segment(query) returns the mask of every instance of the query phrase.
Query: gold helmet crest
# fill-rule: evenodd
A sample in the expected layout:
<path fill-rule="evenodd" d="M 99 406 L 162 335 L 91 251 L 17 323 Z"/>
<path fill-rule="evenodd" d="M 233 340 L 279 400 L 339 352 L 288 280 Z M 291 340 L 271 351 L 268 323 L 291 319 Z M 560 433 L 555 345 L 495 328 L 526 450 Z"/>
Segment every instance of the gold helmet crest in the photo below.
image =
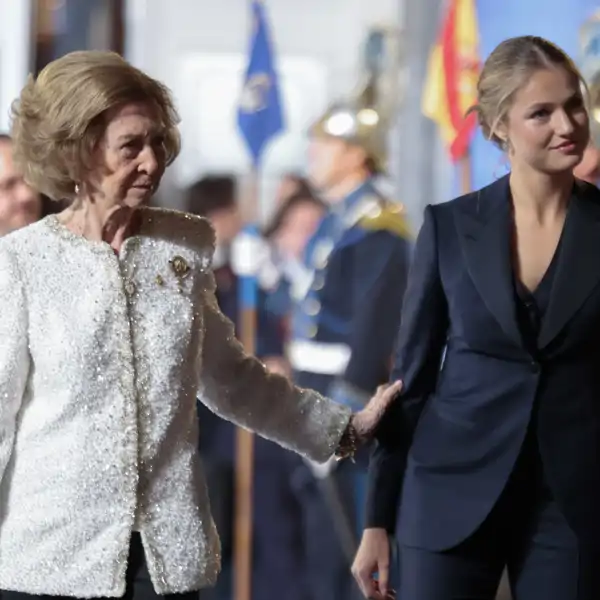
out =
<path fill-rule="evenodd" d="M 365 45 L 363 85 L 359 87 L 357 93 L 345 100 L 335 102 L 326 111 L 310 128 L 310 135 L 318 137 L 328 136 L 344 140 L 349 143 L 363 148 L 378 172 L 386 172 L 388 157 L 387 139 L 397 100 L 400 95 L 399 82 L 400 69 L 398 51 L 398 31 L 382 28 L 375 28 L 369 34 Z"/>

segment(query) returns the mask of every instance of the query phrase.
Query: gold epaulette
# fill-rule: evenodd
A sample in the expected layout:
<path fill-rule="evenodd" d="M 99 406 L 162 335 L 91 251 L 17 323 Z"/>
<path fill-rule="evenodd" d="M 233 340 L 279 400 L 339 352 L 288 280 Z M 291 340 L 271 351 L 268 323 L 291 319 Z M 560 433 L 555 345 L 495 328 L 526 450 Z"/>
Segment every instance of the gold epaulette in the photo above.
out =
<path fill-rule="evenodd" d="M 364 217 L 359 221 L 359 225 L 367 230 L 376 231 L 388 231 L 404 239 L 412 239 L 413 235 L 402 205 L 394 205 L 390 204 L 382 207 L 376 211 Z"/>

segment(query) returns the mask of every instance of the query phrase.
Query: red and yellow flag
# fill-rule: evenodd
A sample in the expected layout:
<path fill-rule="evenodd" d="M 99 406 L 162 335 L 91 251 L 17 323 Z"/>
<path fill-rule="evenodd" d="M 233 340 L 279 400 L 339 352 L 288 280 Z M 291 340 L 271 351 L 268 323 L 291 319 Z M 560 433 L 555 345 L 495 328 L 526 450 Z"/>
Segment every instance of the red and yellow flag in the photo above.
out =
<path fill-rule="evenodd" d="M 468 152 L 470 141 L 477 122 L 476 115 L 472 113 L 465 118 L 465 113 L 476 101 L 476 87 L 481 65 L 479 54 L 479 40 L 475 4 L 475 0 L 447 0 L 447 7 L 439 36 L 430 56 L 427 75 L 422 98 L 422 112 L 439 126 L 441 135 L 448 147 L 451 158 L 456 161 L 464 157 Z"/>

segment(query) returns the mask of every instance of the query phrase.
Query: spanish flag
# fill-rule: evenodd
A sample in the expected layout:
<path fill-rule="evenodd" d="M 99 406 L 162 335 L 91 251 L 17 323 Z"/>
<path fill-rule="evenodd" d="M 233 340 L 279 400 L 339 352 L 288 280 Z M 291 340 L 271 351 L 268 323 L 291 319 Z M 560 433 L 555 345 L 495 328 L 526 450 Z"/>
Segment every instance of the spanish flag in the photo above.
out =
<path fill-rule="evenodd" d="M 476 103 L 476 87 L 481 65 L 478 49 L 479 40 L 475 4 L 475 0 L 447 0 L 447 6 L 439 36 L 430 56 L 427 76 L 422 98 L 422 112 L 437 123 L 453 161 L 458 161 L 468 153 L 470 141 L 477 122 L 476 115 L 472 113 L 465 118 L 466 111 Z"/>

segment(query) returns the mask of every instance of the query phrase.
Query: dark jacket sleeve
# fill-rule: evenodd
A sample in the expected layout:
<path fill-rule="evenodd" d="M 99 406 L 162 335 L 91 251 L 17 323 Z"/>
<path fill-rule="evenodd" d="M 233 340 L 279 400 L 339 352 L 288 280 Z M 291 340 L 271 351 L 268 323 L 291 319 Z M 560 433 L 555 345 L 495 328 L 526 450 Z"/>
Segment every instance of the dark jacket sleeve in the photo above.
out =
<path fill-rule="evenodd" d="M 343 376 L 334 387 L 333 398 L 358 410 L 364 406 L 378 386 L 389 379 L 395 338 L 400 320 L 403 296 L 405 291 L 409 257 L 409 245 L 407 240 L 383 230 L 369 233 L 364 240 L 353 247 L 352 261 L 353 303 L 351 326 L 350 359 Z"/>
<path fill-rule="evenodd" d="M 391 381 L 402 380 L 404 384 L 401 394 L 395 401 L 379 427 L 370 460 L 367 499 L 366 527 L 380 527 L 392 532 L 395 528 L 398 506 L 406 460 L 414 429 L 427 398 L 435 390 L 448 330 L 448 315 L 446 299 L 441 283 L 438 267 L 438 252 L 434 214 L 433 209 L 429 206 L 425 210 L 424 221 L 417 240 L 403 304 L 401 323 L 397 339 Z"/>
<path fill-rule="evenodd" d="M 260 358 L 273 357 L 283 357 L 285 352 L 284 343 L 284 338 L 283 319 L 278 315 L 269 310 L 268 301 L 268 296 L 263 290 L 259 290 L 258 297 L 257 323 L 256 356 Z"/>

